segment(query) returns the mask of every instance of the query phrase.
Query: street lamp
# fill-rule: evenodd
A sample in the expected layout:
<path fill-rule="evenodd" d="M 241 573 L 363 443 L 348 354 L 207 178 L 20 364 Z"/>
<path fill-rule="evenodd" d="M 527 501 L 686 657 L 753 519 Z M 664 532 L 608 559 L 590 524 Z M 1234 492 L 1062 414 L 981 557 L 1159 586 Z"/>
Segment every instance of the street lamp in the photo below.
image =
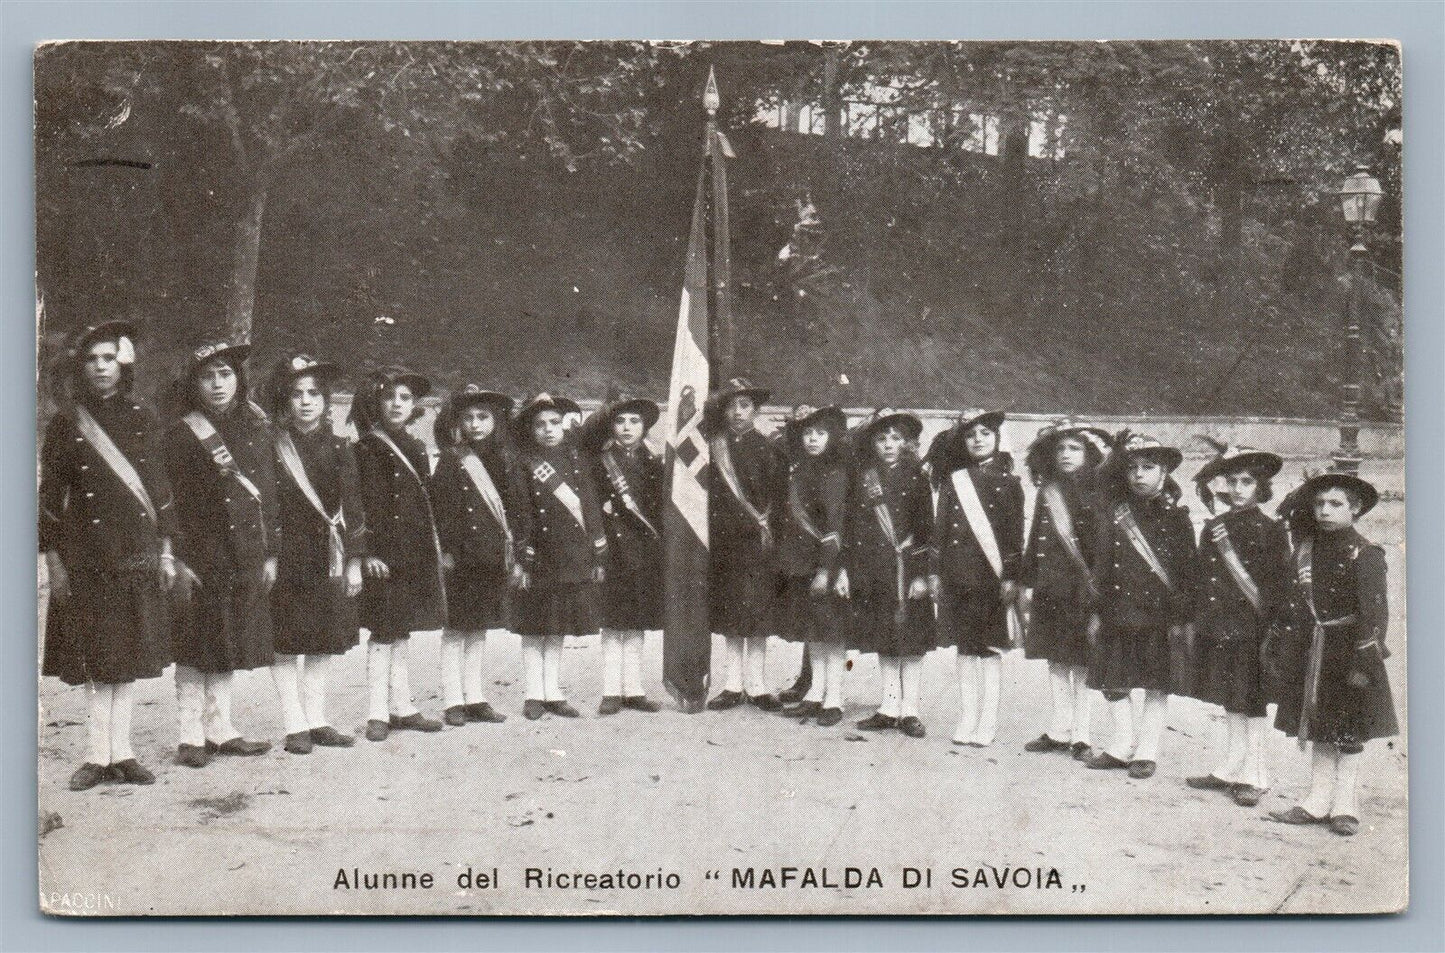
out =
<path fill-rule="evenodd" d="M 1340 442 L 1334 458 L 1335 470 L 1357 474 L 1360 464 L 1360 452 L 1358 442 L 1362 363 L 1361 309 L 1367 250 L 1365 243 L 1366 230 L 1375 219 L 1383 194 L 1379 181 L 1371 175 L 1368 167 L 1361 165 L 1345 181 L 1339 192 L 1342 213 L 1352 232 L 1350 252 L 1350 281 L 1346 321 L 1345 362 L 1342 390 L 1342 408 L 1339 422 Z"/>

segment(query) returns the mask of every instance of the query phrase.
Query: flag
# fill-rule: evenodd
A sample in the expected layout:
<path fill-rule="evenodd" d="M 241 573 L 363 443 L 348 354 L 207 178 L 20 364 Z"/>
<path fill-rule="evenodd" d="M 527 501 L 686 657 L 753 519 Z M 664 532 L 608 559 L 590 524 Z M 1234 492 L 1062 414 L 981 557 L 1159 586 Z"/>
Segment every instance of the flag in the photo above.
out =
<path fill-rule="evenodd" d="M 665 424 L 668 497 L 663 524 L 664 570 L 664 686 L 685 711 L 699 711 L 706 701 L 711 650 L 711 635 L 708 613 L 709 538 L 708 533 L 708 444 L 700 430 L 709 384 L 708 262 L 704 225 L 706 194 L 705 167 L 698 180 L 678 317 Z"/>

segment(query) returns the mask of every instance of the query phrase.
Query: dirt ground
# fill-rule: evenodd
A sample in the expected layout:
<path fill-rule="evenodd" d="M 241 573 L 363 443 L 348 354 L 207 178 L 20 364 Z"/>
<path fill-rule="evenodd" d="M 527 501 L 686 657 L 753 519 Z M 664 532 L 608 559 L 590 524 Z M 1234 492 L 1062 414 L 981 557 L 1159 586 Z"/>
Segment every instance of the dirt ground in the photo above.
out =
<path fill-rule="evenodd" d="M 521 718 L 520 649 L 514 635 L 488 645 L 488 690 L 507 723 L 450 728 L 435 736 L 396 732 L 388 741 L 294 756 L 281 752 L 279 706 L 265 670 L 237 676 L 235 721 L 245 734 L 278 742 L 265 757 L 219 759 L 200 772 L 173 765 L 175 704 L 171 675 L 141 684 L 134 722 L 137 754 L 159 777 L 152 788 L 110 785 L 75 794 L 65 784 L 85 752 L 83 693 L 48 678 L 39 687 L 40 906 L 58 914 L 545 913 L 1290 913 L 1391 911 L 1406 905 L 1408 848 L 1405 737 L 1368 744 L 1360 777 L 1361 831 L 1355 838 L 1273 823 L 1266 814 L 1304 797 L 1308 758 L 1278 732 L 1269 741 L 1275 786 L 1256 809 L 1240 808 L 1218 793 L 1189 790 L 1182 778 L 1212 768 L 1222 743 L 1222 713 L 1188 699 L 1173 697 L 1158 774 L 1147 781 L 1087 769 L 1063 756 L 1025 753 L 1021 745 L 1045 728 L 1049 707 L 1044 665 L 1013 654 L 1005 660 L 1002 713 L 996 744 L 985 750 L 950 745 L 957 704 L 951 651 L 930 654 L 924 667 L 923 740 L 853 730 L 877 695 L 877 662 L 862 656 L 849 674 L 847 720 L 828 730 L 748 709 L 726 713 L 595 716 L 601 686 L 598 639 L 580 639 L 565 653 L 564 681 L 583 718 Z M 1395 478 L 1386 499 L 1360 528 L 1387 548 L 1391 587 L 1390 675 L 1403 725 L 1405 706 L 1403 505 Z M 361 733 L 365 715 L 364 652 L 353 649 L 335 668 L 329 707 L 337 727 Z M 526 884 L 527 867 L 562 874 L 677 876 L 677 885 L 612 890 Z M 411 679 L 422 711 L 439 716 L 437 636 L 413 639 Z M 356 890 L 337 887 L 338 870 L 430 874 L 431 888 Z M 771 641 L 767 679 L 780 689 L 796 671 L 799 647 Z M 650 633 L 645 658 L 648 690 L 661 701 L 661 636 Z M 485 889 L 458 887 L 467 869 L 499 878 Z M 905 887 L 905 867 L 931 871 L 931 882 Z M 1095 704 L 1095 742 L 1107 741 L 1107 714 Z M 753 872 L 754 887 L 736 886 L 734 869 Z"/>

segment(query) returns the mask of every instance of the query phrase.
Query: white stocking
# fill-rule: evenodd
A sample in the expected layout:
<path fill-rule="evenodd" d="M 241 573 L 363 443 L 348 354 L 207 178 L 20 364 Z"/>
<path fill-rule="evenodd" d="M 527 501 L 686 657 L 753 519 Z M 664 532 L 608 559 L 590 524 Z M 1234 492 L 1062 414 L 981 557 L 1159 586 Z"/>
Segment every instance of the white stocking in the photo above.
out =
<path fill-rule="evenodd" d="M 842 644 L 831 644 L 817 647 L 826 655 L 826 686 L 822 704 L 826 708 L 842 708 L 844 703 L 843 692 L 843 681 L 846 664 L 846 650 Z"/>
<path fill-rule="evenodd" d="M 1241 777 L 1241 781 L 1266 791 L 1270 786 L 1267 762 L 1264 751 L 1268 726 L 1266 717 L 1249 717 L 1246 726 L 1246 752 Z"/>
<path fill-rule="evenodd" d="M 642 654 L 644 646 L 644 633 L 641 629 L 623 633 L 622 650 L 622 689 L 624 697 L 637 698 L 645 696 L 642 675 Z"/>
<path fill-rule="evenodd" d="M 724 691 L 741 694 L 743 689 L 743 674 L 742 676 L 744 637 L 734 636 L 724 636 L 725 650 Z"/>
<path fill-rule="evenodd" d="M 882 682 L 882 698 L 878 713 L 890 717 L 898 717 L 900 713 L 901 699 L 901 668 L 899 658 L 880 656 L 879 661 L 880 674 Z"/>
<path fill-rule="evenodd" d="M 407 717 L 418 713 L 409 683 L 409 636 L 393 642 L 389 678 L 390 695 L 389 702 L 389 714 L 401 717 Z"/>
<path fill-rule="evenodd" d="M 919 712 L 919 699 L 921 683 L 922 657 L 909 657 L 902 660 L 900 673 L 901 703 L 899 713 L 901 717 L 917 717 Z"/>
<path fill-rule="evenodd" d="M 978 685 L 980 678 L 979 659 L 975 656 L 959 652 L 956 658 L 956 669 L 960 701 L 960 713 L 959 720 L 953 739 L 956 743 L 964 744 L 973 742 L 977 733 L 979 716 L 978 709 Z"/>
<path fill-rule="evenodd" d="M 1135 736 L 1131 697 L 1126 697 L 1108 703 L 1112 719 L 1113 730 L 1108 753 L 1119 760 L 1127 761 L 1132 760 L 1135 749 Z"/>
<path fill-rule="evenodd" d="M 545 701 L 565 701 L 560 685 L 560 673 L 564 639 L 563 635 L 546 635 L 543 641 L 543 668 Z"/>
<path fill-rule="evenodd" d="M 603 661 L 603 689 L 602 693 L 604 697 L 622 697 L 622 660 L 623 650 L 621 633 L 610 629 L 603 629 L 601 634 Z"/>
<path fill-rule="evenodd" d="M 767 637 L 763 635 L 755 635 L 745 639 L 744 650 L 746 661 L 746 694 L 755 698 L 768 694 L 765 676 Z"/>
<path fill-rule="evenodd" d="M 193 667 L 177 664 L 175 672 L 179 743 L 199 747 L 205 744 L 203 715 L 204 707 L 204 675 Z"/>
<path fill-rule="evenodd" d="M 525 681 L 525 699 L 539 701 L 546 700 L 544 669 L 544 636 L 521 636 Z"/>
<path fill-rule="evenodd" d="M 804 697 L 803 701 L 821 704 L 825 697 L 827 686 L 827 653 L 831 647 L 813 643 L 808 646 L 810 673 L 810 686 Z"/>
<path fill-rule="evenodd" d="M 441 636 L 440 651 L 441 685 L 444 709 L 448 709 L 461 706 L 465 703 L 462 673 L 466 636 L 463 632 L 447 629 Z"/>
<path fill-rule="evenodd" d="M 87 702 L 87 737 L 88 741 L 86 762 L 107 767 L 111 762 L 111 741 L 113 698 L 113 685 L 105 683 L 88 682 L 86 686 Z"/>
<path fill-rule="evenodd" d="M 1350 816 L 1359 819 L 1359 810 L 1356 795 L 1356 788 L 1359 763 L 1362 753 L 1349 754 L 1339 753 L 1337 762 L 1332 803 L 1330 809 L 1331 816 Z"/>
<path fill-rule="evenodd" d="M 390 679 L 394 644 L 369 641 L 367 647 L 368 713 L 368 720 L 387 722 L 389 713 Z"/>
<path fill-rule="evenodd" d="M 1083 665 L 1070 668 L 1070 673 L 1073 680 L 1074 700 L 1073 709 L 1072 742 L 1089 745 L 1091 740 L 1091 714 L 1093 702 L 1098 693 L 1087 685 L 1087 670 Z"/>
<path fill-rule="evenodd" d="M 1048 675 L 1051 694 L 1052 712 L 1051 725 L 1047 732 L 1047 737 L 1056 742 L 1071 742 L 1073 738 L 1074 706 L 1074 689 L 1071 679 L 1071 668 L 1061 663 L 1048 662 Z"/>
<path fill-rule="evenodd" d="M 1161 691 L 1150 690 L 1145 693 L 1139 744 L 1134 755 L 1134 760 L 1149 761 L 1157 761 L 1160 744 L 1166 720 L 1168 695 Z"/>
<path fill-rule="evenodd" d="M 326 703 L 326 690 L 332 656 L 324 654 L 305 656 L 301 674 L 301 695 L 308 728 L 313 729 L 328 727 L 329 722 L 325 713 Z"/>
<path fill-rule="evenodd" d="M 483 668 L 487 637 L 487 631 L 469 632 L 465 638 L 463 673 L 463 691 L 464 701 L 468 704 L 479 704 L 487 701 L 483 683 Z"/>
<path fill-rule="evenodd" d="M 111 764 L 135 758 L 131 741 L 131 730 L 134 683 L 114 684 L 110 720 L 110 746 Z"/>
<path fill-rule="evenodd" d="M 218 745 L 241 736 L 231 721 L 232 698 L 234 681 L 234 671 L 223 673 L 209 673 L 204 676 L 205 705 L 203 716 L 206 740 Z"/>
<path fill-rule="evenodd" d="M 297 655 L 277 655 L 270 669 L 272 677 L 281 705 L 285 735 L 290 735 L 308 731 L 308 725 L 300 694 L 300 677 Z"/>
<path fill-rule="evenodd" d="M 1226 712 L 1226 749 L 1223 761 L 1212 773 L 1218 779 L 1235 783 L 1240 783 L 1249 780 L 1244 774 L 1245 748 L 1246 739 L 1245 716 L 1235 713 Z"/>
<path fill-rule="evenodd" d="M 981 710 L 974 739 L 976 743 L 987 746 L 993 742 L 996 732 L 1000 700 L 1002 657 L 994 652 L 979 659 L 982 676 L 982 699 Z"/>
<path fill-rule="evenodd" d="M 1324 818 L 1330 814 L 1336 780 L 1336 763 L 1339 755 L 1336 747 L 1333 743 L 1317 742 L 1312 744 L 1311 768 L 1311 787 L 1308 796 L 1300 806 L 1308 813 L 1317 818 Z"/>

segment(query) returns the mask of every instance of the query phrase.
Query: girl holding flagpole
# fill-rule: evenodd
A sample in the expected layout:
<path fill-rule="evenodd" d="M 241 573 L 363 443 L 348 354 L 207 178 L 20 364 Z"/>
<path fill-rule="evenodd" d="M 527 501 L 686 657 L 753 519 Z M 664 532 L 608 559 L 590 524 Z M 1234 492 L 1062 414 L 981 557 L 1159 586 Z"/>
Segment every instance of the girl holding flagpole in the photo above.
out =
<path fill-rule="evenodd" d="M 365 556 L 366 520 L 361 501 L 357 465 L 350 441 L 336 435 L 327 418 L 331 392 L 340 376 L 340 368 L 301 353 L 280 359 L 269 380 L 270 405 L 278 423 L 275 446 L 281 528 L 277 582 L 270 595 L 277 656 L 270 669 L 281 703 L 286 734 L 285 751 L 307 755 L 315 745 L 350 748 L 355 738 L 334 729 L 326 714 L 326 692 L 331 660 L 359 644 L 355 599 L 362 587 L 361 560 Z"/>

